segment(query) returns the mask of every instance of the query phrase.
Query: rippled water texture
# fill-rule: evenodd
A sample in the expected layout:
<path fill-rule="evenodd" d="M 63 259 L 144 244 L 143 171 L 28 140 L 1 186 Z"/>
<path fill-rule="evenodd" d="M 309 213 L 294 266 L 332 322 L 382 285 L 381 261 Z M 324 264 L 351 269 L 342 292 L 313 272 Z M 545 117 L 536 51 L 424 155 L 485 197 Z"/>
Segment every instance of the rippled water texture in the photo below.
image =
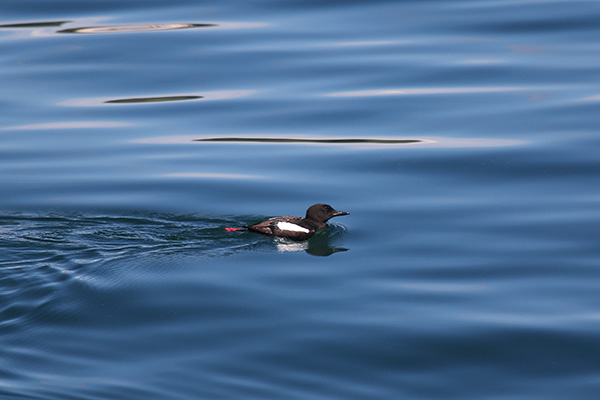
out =
<path fill-rule="evenodd" d="M 419 1 L 264 1 L 74 2 L 22 1 L 4 0 L 0 17 L 0 297 L 0 399 L 571 399 L 596 400 L 600 391 L 600 305 L 598 298 L 600 248 L 599 71 L 600 2 L 566 0 Z M 349 213 L 303 243 L 242 231 L 226 231 L 279 215 L 304 215 L 308 206 L 322 201 Z"/>

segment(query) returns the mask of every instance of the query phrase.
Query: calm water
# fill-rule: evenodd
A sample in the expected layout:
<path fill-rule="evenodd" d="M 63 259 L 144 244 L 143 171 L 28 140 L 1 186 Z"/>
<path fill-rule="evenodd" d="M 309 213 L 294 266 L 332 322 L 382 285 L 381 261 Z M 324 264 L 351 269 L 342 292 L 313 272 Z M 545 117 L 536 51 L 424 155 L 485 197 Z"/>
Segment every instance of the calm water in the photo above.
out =
<path fill-rule="evenodd" d="M 596 399 L 600 390 L 600 131 L 600 2 L 575 0 L 409 1 L 143 1 L 3 1 L 0 25 L 0 346 L 0 398 L 12 399 Z M 316 201 L 350 212 L 308 242 L 295 243 L 222 228 L 252 223 L 276 215 L 300 215 Z"/>

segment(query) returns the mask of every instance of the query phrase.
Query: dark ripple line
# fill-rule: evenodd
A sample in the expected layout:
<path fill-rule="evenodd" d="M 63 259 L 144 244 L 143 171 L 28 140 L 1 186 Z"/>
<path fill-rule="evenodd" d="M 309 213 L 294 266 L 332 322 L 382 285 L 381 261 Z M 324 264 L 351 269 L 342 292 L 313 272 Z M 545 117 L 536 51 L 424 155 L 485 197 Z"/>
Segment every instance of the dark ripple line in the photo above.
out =
<path fill-rule="evenodd" d="M 146 103 L 166 102 L 173 101 L 181 101 L 202 99 L 202 96 L 165 96 L 161 97 L 157 97 L 137 98 L 131 98 L 108 100 L 103 103 L 114 104 L 123 104 Z"/>
<path fill-rule="evenodd" d="M 424 141 L 415 139 L 366 139 L 356 138 L 334 139 L 309 139 L 287 138 L 254 138 L 232 137 L 227 137 L 225 138 L 215 138 L 195 139 L 192 141 L 203 142 L 230 142 L 253 143 L 304 143 L 327 144 L 403 144 L 420 143 Z"/>
<path fill-rule="evenodd" d="M 66 21 L 56 21 L 34 22 L 22 23 L 10 24 L 6 24 L 0 25 L 0 28 L 32 28 L 47 27 L 51 27 L 60 26 L 71 21 L 64 20 Z"/>

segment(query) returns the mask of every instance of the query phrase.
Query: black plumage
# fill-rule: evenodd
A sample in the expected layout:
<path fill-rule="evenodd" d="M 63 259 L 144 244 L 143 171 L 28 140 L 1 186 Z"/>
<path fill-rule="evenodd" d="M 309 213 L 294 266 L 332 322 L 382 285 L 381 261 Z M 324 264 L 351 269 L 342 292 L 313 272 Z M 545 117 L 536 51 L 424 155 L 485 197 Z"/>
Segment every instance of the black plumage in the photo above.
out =
<path fill-rule="evenodd" d="M 350 213 L 343 211 L 338 211 L 326 204 L 316 204 L 309 207 L 304 218 L 292 216 L 283 216 L 274 218 L 252 225 L 245 226 L 248 230 L 268 235 L 283 237 L 298 241 L 307 240 L 315 234 L 317 230 L 326 226 L 326 223 L 330 218 L 338 216 L 347 215 Z"/>

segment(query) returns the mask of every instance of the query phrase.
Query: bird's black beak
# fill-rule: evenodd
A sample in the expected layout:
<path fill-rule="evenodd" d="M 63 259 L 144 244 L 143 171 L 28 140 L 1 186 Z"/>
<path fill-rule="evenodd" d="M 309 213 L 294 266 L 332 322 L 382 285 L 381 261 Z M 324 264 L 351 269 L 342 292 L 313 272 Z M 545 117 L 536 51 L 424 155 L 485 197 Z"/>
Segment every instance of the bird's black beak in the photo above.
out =
<path fill-rule="evenodd" d="M 349 212 L 342 211 L 338 211 L 336 210 L 333 215 L 334 217 L 337 216 L 349 215 Z"/>

